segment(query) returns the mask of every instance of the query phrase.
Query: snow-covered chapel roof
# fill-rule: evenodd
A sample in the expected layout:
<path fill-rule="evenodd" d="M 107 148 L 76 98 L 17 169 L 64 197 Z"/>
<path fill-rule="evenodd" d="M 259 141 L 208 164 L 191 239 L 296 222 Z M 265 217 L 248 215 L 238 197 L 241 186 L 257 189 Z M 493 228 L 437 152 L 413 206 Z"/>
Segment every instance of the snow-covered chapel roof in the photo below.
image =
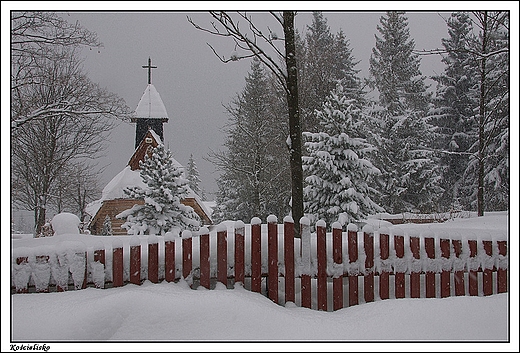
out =
<path fill-rule="evenodd" d="M 164 119 L 168 120 L 168 115 L 166 109 L 162 100 L 158 92 L 153 84 L 148 84 L 141 98 L 135 111 L 137 119 L 146 119 L 150 118 L 159 119 Z"/>

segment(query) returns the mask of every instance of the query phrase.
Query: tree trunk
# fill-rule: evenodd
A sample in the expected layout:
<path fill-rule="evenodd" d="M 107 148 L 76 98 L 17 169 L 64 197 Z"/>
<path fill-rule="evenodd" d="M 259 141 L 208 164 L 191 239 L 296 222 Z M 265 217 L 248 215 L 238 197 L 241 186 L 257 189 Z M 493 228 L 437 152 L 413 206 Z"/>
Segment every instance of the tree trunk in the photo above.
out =
<path fill-rule="evenodd" d="M 478 180 L 477 203 L 477 211 L 479 217 L 484 215 L 484 176 L 485 170 L 484 166 L 485 148 L 485 121 L 486 107 L 485 100 L 486 62 L 486 58 L 485 58 L 487 43 L 487 12 L 484 12 L 484 18 L 482 30 L 482 54 L 481 62 L 480 85 L 479 119 L 479 138 L 478 161 Z"/>
<path fill-rule="evenodd" d="M 301 126 L 298 102 L 297 70 L 294 25 L 294 12 L 290 11 L 283 11 L 284 24 L 285 46 L 286 53 L 285 57 L 287 70 L 287 76 L 286 80 L 287 86 L 287 99 L 289 115 L 290 141 L 290 163 L 292 186 L 292 204 L 291 206 L 296 238 L 300 236 L 299 223 L 301 217 L 303 217 L 303 180 L 302 157 L 302 139 Z"/>

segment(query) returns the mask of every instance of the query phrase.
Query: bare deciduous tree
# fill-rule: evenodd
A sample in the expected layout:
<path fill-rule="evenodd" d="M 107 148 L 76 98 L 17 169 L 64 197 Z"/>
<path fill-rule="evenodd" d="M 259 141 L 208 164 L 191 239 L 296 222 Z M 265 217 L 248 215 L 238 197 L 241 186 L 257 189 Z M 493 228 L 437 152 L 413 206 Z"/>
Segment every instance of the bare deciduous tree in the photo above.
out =
<path fill-rule="evenodd" d="M 284 11 L 280 13 L 270 12 L 276 23 L 282 27 L 284 38 L 279 37 L 268 25 L 266 31 L 262 31 L 254 22 L 251 16 L 244 12 L 235 12 L 234 17 L 226 11 L 209 11 L 215 21 L 211 23 L 211 28 L 204 28 L 195 23 L 188 16 L 188 21 L 196 28 L 216 36 L 229 37 L 234 41 L 237 52 L 233 54 L 228 58 L 219 55 L 217 51 L 212 46 L 208 44 L 217 57 L 224 63 L 253 57 L 257 57 L 275 76 L 285 91 L 289 116 L 289 136 L 287 143 L 289 148 L 292 189 L 292 201 L 291 205 L 292 215 L 295 221 L 295 235 L 299 237 L 299 221 L 303 214 L 303 182 L 302 159 L 302 140 L 301 123 L 298 100 L 297 60 L 296 55 L 294 19 L 296 12 L 292 11 Z M 241 26 L 241 20 L 245 27 Z"/>

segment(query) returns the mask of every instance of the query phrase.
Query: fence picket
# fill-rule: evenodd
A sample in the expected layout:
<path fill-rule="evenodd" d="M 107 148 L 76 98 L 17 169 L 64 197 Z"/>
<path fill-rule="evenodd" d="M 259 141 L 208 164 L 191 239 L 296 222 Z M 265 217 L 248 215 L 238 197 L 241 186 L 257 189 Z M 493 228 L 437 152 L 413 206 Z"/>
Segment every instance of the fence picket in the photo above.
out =
<path fill-rule="evenodd" d="M 507 241 L 497 241 L 498 252 L 499 256 L 499 265 L 497 271 L 497 293 L 503 293 L 507 292 L 507 261 L 504 259 L 507 254 Z"/>
<path fill-rule="evenodd" d="M 412 262 L 412 268 L 410 274 L 410 298 L 420 298 L 420 278 L 422 270 L 421 266 L 420 257 L 420 239 L 417 237 L 410 237 L 410 249 L 413 257 Z"/>
<path fill-rule="evenodd" d="M 210 289 L 210 245 L 209 232 L 205 233 L 200 235 L 200 281 L 201 286 L 206 287 L 204 288 Z"/>
<path fill-rule="evenodd" d="M 251 291 L 261 293 L 261 221 L 257 218 L 253 218 L 251 221 Z"/>
<path fill-rule="evenodd" d="M 426 298 L 435 298 L 436 294 L 435 279 L 435 272 L 428 268 L 426 271 Z M 430 237 L 424 238 L 426 256 L 427 254 L 428 259 L 433 260 L 435 259 L 435 239 Z"/>
<path fill-rule="evenodd" d="M 311 308 L 312 303 L 311 296 L 311 252 L 310 229 L 310 224 L 308 218 L 302 217 L 300 221 L 301 247 L 301 262 L 302 266 L 301 283 L 301 307 Z"/>
<path fill-rule="evenodd" d="M 156 238 L 157 237 L 153 236 L 148 238 L 148 280 L 154 283 L 159 283 L 158 264 L 158 243 Z"/>
<path fill-rule="evenodd" d="M 450 296 L 451 289 L 450 284 L 451 267 L 448 268 L 447 264 L 449 264 L 448 260 L 450 257 L 450 239 L 440 239 L 440 243 L 441 255 L 444 260 L 444 263 L 441 274 L 441 282 L 440 286 L 441 294 L 441 298 L 445 298 Z"/>
<path fill-rule="evenodd" d="M 275 216 L 269 216 L 268 221 L 268 296 L 273 302 L 278 303 L 278 273 L 279 275 L 278 266 L 278 229 L 277 220 Z"/>
<path fill-rule="evenodd" d="M 404 263 L 404 236 L 398 235 L 394 235 L 394 242 L 395 254 L 398 262 L 395 267 L 395 298 L 405 298 L 405 274 Z"/>
<path fill-rule="evenodd" d="M 217 230 L 217 280 L 223 284 L 227 287 L 227 228 Z"/>
<path fill-rule="evenodd" d="M 317 290 L 318 310 L 327 311 L 327 260 L 326 237 L 326 226 L 325 222 L 321 223 L 319 222 L 317 225 Z"/>
<path fill-rule="evenodd" d="M 381 231 L 380 236 L 380 250 L 381 268 L 379 288 L 379 295 L 382 300 L 390 298 L 389 293 L 390 292 L 389 287 L 390 266 L 388 262 L 389 256 L 389 235 Z"/>
<path fill-rule="evenodd" d="M 113 260 L 112 269 L 112 277 L 113 287 L 118 287 L 123 286 L 123 275 L 124 271 L 123 256 L 123 247 L 118 245 L 113 247 L 112 256 Z"/>
<path fill-rule="evenodd" d="M 453 278 L 454 276 L 455 296 L 464 296 L 465 294 L 464 268 L 465 267 L 458 265 L 463 268 L 459 269 L 454 269 L 454 273 Z M 456 259 L 456 261 L 461 262 L 462 252 L 462 241 L 455 238 L 452 242 L 453 247 Z"/>
<path fill-rule="evenodd" d="M 173 282 L 175 279 L 175 242 L 173 238 L 168 237 L 168 239 L 165 235 L 165 252 L 164 256 L 165 262 L 165 280 L 168 282 Z"/>
<path fill-rule="evenodd" d="M 358 259 L 358 250 L 357 231 L 357 227 L 354 225 L 349 225 L 349 227 L 354 226 L 355 230 L 352 228 L 348 229 L 347 234 L 348 249 L 349 259 L 349 266 L 355 265 Z M 349 306 L 357 305 L 359 303 L 358 298 L 358 282 L 359 268 L 349 269 L 348 277 L 349 287 Z"/>
<path fill-rule="evenodd" d="M 294 239 L 294 221 L 289 217 L 284 218 L 284 263 L 285 271 L 284 275 L 285 289 L 285 302 L 295 302 L 295 272 Z"/>
<path fill-rule="evenodd" d="M 333 266 L 336 268 L 343 268 L 342 243 L 342 229 L 340 223 L 337 222 L 332 225 L 333 229 L 332 233 L 333 239 Z M 333 310 L 335 311 L 343 308 L 343 270 L 339 273 L 334 268 L 333 285 Z"/>
<path fill-rule="evenodd" d="M 493 266 L 486 263 L 483 269 L 483 293 L 486 297 L 493 294 Z M 492 256 L 492 241 L 482 240 L 483 248 L 486 255 L 490 257 Z"/>
<path fill-rule="evenodd" d="M 245 273 L 245 241 L 244 237 L 245 233 L 245 226 L 243 222 L 237 221 L 235 224 L 235 239 L 234 260 L 235 282 L 239 282 L 244 283 Z"/>
<path fill-rule="evenodd" d="M 477 240 L 468 240 L 468 243 L 470 252 L 469 257 L 470 257 L 468 267 L 469 265 L 469 274 L 468 278 L 469 290 L 469 296 L 478 296 L 478 265 L 476 264 L 477 248 Z"/>
<path fill-rule="evenodd" d="M 192 235 L 190 230 L 186 230 L 182 232 L 182 250 L 183 258 L 182 271 L 182 275 L 184 279 L 190 281 L 190 277 L 192 270 Z"/>
<path fill-rule="evenodd" d="M 140 285 L 141 283 L 141 245 L 132 245 L 131 243 L 130 250 L 130 282 L 134 284 Z"/>
<path fill-rule="evenodd" d="M 364 234 L 364 238 L 365 262 L 364 285 L 364 294 L 365 302 L 374 302 L 374 237 L 372 229 L 369 229 L 365 229 L 363 233 Z"/>

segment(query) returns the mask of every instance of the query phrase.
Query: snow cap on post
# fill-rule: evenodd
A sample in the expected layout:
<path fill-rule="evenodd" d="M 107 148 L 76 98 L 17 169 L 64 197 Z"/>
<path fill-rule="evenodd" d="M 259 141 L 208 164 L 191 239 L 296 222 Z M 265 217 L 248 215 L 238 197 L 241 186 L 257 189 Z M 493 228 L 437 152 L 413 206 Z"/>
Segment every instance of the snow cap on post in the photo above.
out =
<path fill-rule="evenodd" d="M 336 221 L 336 222 L 333 223 L 332 226 L 333 229 L 342 229 L 342 227 L 341 223 Z"/>
<path fill-rule="evenodd" d="M 218 232 L 222 232 L 227 231 L 227 227 L 225 223 L 221 223 L 217 225 L 216 230 Z"/>
<path fill-rule="evenodd" d="M 325 228 L 326 226 L 326 222 L 322 219 L 321 219 L 316 223 L 316 227 L 321 227 Z"/>
<path fill-rule="evenodd" d="M 187 239 L 192 238 L 192 233 L 191 231 L 186 229 L 187 230 L 183 230 L 182 235 L 181 235 L 183 239 Z"/>
<path fill-rule="evenodd" d="M 137 235 L 133 235 L 130 239 L 129 244 L 131 246 L 140 246 L 141 244 L 141 242 Z"/>
<path fill-rule="evenodd" d="M 245 226 L 244 222 L 240 220 L 237 220 L 235 223 L 234 227 L 236 228 L 234 229 L 238 229 L 246 227 Z"/>
<path fill-rule="evenodd" d="M 277 223 L 277 217 L 274 215 L 269 215 L 267 218 L 267 223 Z"/>
<path fill-rule="evenodd" d="M 256 217 L 253 217 L 250 222 L 252 224 L 250 225 L 254 225 L 261 224 L 262 223 L 260 218 Z"/>
<path fill-rule="evenodd" d="M 123 244 L 121 240 L 116 237 L 115 236 L 112 240 L 112 248 L 114 249 L 118 248 L 122 248 L 123 246 Z"/>
<path fill-rule="evenodd" d="M 300 225 L 309 226 L 310 226 L 310 219 L 306 217 L 301 217 L 300 220 Z"/>
<path fill-rule="evenodd" d="M 152 234 L 148 236 L 147 241 L 148 239 L 148 244 L 154 244 L 159 242 L 159 240 L 157 236 L 153 234 Z"/>
<path fill-rule="evenodd" d="M 362 229 L 363 232 L 366 233 L 370 234 L 374 232 L 374 231 L 373 227 L 369 224 L 366 224 Z"/>
<path fill-rule="evenodd" d="M 353 231 L 357 232 L 358 231 L 358 227 L 357 225 L 353 223 L 349 223 L 347 226 L 347 231 Z"/>
<path fill-rule="evenodd" d="M 294 221 L 292 217 L 293 216 L 288 215 L 286 216 L 285 216 L 283 220 L 285 224 L 286 223 L 294 223 Z"/>
<path fill-rule="evenodd" d="M 209 228 L 204 226 L 200 228 L 199 229 L 199 230 L 197 234 L 199 235 L 197 236 L 205 235 L 209 234 Z"/>

